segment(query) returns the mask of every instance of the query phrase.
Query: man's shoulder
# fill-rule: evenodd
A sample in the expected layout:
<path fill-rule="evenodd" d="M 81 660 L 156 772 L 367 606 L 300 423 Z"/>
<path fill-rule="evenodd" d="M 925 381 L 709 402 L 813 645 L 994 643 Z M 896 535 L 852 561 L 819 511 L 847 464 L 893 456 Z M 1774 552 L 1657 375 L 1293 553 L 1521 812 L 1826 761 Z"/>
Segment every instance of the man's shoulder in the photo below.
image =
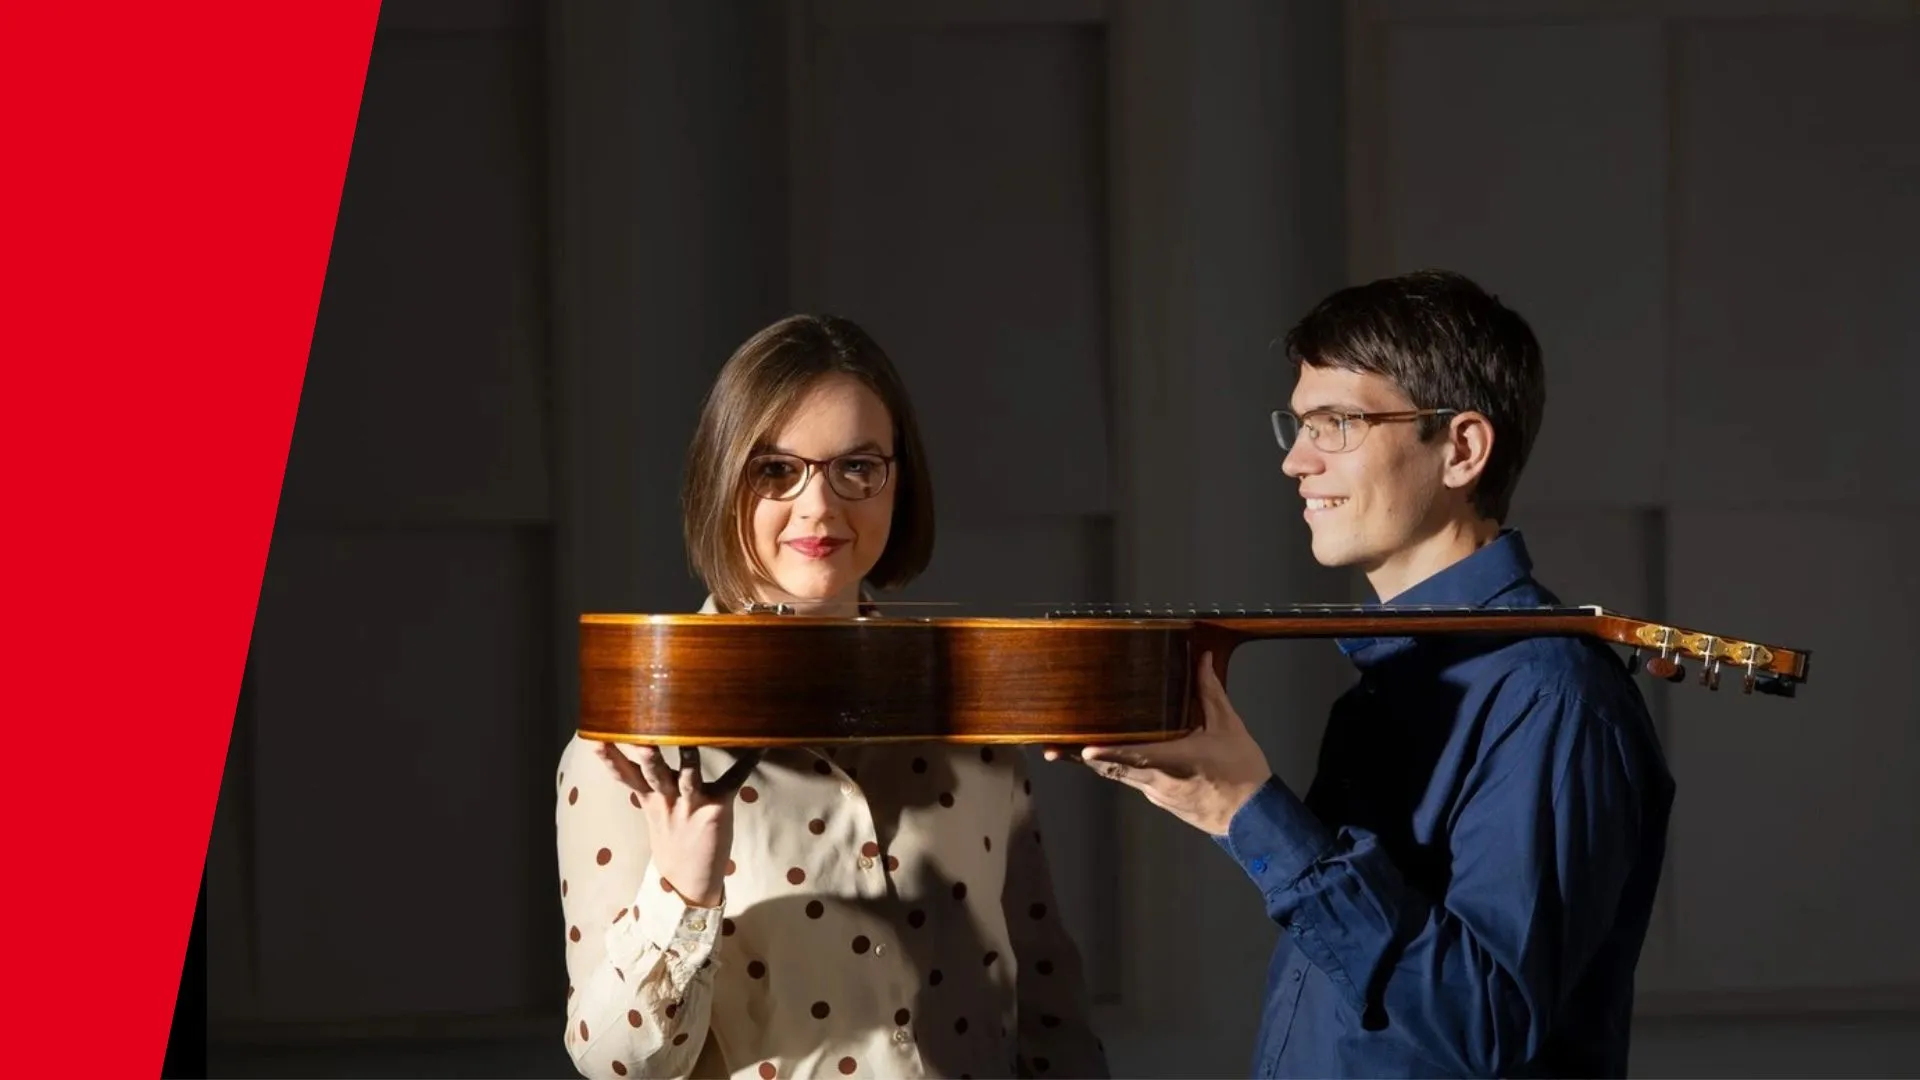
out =
<path fill-rule="evenodd" d="M 1645 710 L 1644 700 L 1622 656 L 1602 640 L 1568 635 L 1542 635 L 1519 638 L 1494 651 L 1485 659 L 1503 687 L 1503 697 L 1536 697 L 1544 703 L 1572 704 L 1581 703 L 1601 710 Z"/>

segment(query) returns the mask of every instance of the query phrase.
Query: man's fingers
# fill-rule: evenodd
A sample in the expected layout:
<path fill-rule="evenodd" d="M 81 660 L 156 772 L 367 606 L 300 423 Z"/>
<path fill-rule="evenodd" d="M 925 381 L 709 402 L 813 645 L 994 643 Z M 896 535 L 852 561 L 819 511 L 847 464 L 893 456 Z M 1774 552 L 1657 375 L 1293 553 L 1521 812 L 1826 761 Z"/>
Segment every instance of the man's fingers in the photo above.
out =
<path fill-rule="evenodd" d="M 1231 729 L 1237 725 L 1237 713 L 1234 709 L 1230 698 L 1215 669 L 1211 653 L 1203 653 L 1198 661 L 1195 687 L 1203 705 L 1201 719 L 1203 728 L 1214 729 Z"/>
<path fill-rule="evenodd" d="M 762 751 L 757 749 L 740 750 L 736 755 L 736 760 L 719 779 L 705 786 L 707 793 L 716 798 L 729 798 L 743 785 L 760 761 Z"/>
<path fill-rule="evenodd" d="M 1155 759 L 1137 748 L 1121 746 L 1086 747 L 1082 753 L 1083 760 L 1090 762 L 1110 762 L 1136 769 L 1154 769 L 1160 767 Z"/>

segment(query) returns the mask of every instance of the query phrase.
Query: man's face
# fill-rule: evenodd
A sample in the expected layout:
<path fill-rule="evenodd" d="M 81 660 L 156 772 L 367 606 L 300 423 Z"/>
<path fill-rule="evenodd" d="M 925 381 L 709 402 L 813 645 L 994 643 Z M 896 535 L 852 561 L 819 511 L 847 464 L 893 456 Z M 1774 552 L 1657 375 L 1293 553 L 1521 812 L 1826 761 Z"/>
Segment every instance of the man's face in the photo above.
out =
<path fill-rule="evenodd" d="M 1426 576 L 1421 548 L 1439 532 L 1457 502 L 1443 482 L 1448 456 L 1447 439 L 1420 442 L 1418 422 L 1355 422 L 1347 426 L 1347 450 L 1332 452 L 1321 449 L 1303 429 L 1282 464 L 1286 474 L 1299 482 L 1316 561 L 1328 567 L 1357 566 L 1365 573 L 1384 601 Z M 1343 413 L 1399 412 L 1415 409 L 1409 398 L 1387 378 L 1374 374 L 1302 365 L 1289 408 L 1302 418 L 1321 410 Z M 1321 428 L 1339 427 L 1336 419 L 1320 419 Z"/>

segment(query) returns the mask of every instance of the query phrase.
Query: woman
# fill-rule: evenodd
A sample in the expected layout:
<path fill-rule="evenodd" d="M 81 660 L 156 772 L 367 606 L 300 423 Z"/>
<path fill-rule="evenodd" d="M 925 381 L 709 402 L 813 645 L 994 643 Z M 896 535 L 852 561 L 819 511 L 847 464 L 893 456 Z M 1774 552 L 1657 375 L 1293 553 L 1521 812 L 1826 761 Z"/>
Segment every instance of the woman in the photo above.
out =
<path fill-rule="evenodd" d="M 769 750 L 761 754 L 609 746 L 574 738 L 560 761 L 556 820 L 569 971 L 567 1050 L 585 1077 L 1107 1076 L 1104 1052 L 1090 1030 L 1077 950 L 1059 922 L 1021 752 L 927 744 Z M 691 563 L 710 590 L 706 613 L 775 603 L 820 616 L 859 615 L 866 586 L 896 587 L 918 575 L 930 558 L 934 532 L 930 480 L 912 408 L 888 357 L 855 325 L 832 317 L 793 316 L 750 338 L 725 365 L 706 404 L 692 445 L 682 504 Z"/>

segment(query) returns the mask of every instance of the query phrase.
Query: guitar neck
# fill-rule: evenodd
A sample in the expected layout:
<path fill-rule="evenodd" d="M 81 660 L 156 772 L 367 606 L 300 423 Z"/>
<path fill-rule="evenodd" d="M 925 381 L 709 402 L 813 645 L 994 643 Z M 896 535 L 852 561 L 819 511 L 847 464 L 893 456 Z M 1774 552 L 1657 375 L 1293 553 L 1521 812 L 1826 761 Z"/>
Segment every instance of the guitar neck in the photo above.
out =
<path fill-rule="evenodd" d="M 1626 616 L 1595 606 L 1490 607 L 1315 605 L 1282 607 L 1216 606 L 1203 607 L 1101 606 L 1063 608 L 1049 613 L 1049 618 L 1176 619 L 1202 625 L 1228 636 L 1245 639 L 1462 635 L 1502 637 L 1547 636 L 1584 636 L 1627 647 L 1650 674 L 1675 682 L 1686 676 L 1681 662 L 1690 660 L 1702 664 L 1702 684 L 1716 689 L 1722 667 L 1737 669 L 1743 676 L 1745 690 L 1789 696 L 1806 678 L 1810 653 Z"/>

